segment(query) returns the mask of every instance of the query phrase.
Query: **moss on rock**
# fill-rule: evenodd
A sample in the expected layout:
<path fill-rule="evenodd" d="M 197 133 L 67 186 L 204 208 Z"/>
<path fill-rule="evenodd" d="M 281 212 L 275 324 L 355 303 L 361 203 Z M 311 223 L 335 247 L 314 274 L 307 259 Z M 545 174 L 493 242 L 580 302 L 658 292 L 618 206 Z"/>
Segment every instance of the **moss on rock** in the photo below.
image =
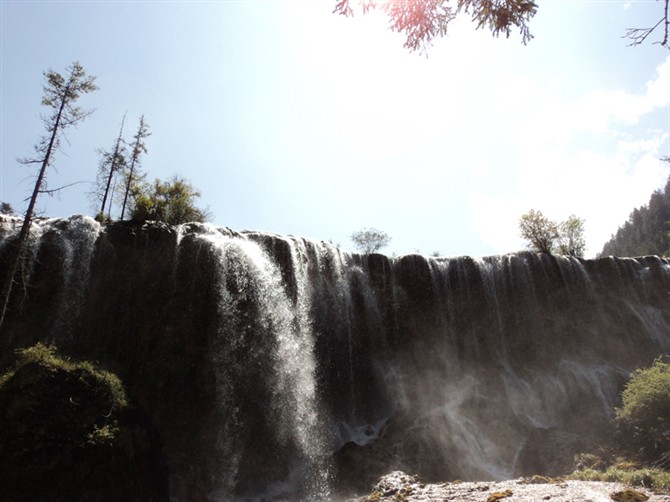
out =
<path fill-rule="evenodd" d="M 99 369 L 91 362 L 75 362 L 58 355 L 55 348 L 40 344 L 18 351 L 18 361 L 12 369 L 0 377 L 0 483 L 3 500 L 83 501 L 168 500 L 167 474 L 159 436 L 146 414 L 130 403 L 119 378 L 114 374 Z"/>

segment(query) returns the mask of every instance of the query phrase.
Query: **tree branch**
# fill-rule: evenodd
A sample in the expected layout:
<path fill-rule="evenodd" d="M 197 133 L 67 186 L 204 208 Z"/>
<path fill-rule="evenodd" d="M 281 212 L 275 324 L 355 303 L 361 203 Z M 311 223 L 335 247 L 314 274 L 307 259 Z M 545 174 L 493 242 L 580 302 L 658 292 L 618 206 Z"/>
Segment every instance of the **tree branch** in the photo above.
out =
<path fill-rule="evenodd" d="M 628 46 L 637 46 L 642 44 L 659 26 L 663 25 L 663 36 L 661 40 L 654 43 L 670 49 L 670 30 L 669 7 L 670 0 L 664 0 L 663 16 L 653 27 L 645 28 L 629 28 L 626 33 L 622 38 L 627 38 L 631 40 Z"/>
<path fill-rule="evenodd" d="M 76 182 L 70 183 L 54 189 L 43 189 L 39 190 L 40 195 L 41 194 L 45 194 L 52 195 L 57 192 L 66 188 L 68 188 L 75 185 L 82 184 L 90 184 L 93 182 L 87 181 L 78 181 Z"/>

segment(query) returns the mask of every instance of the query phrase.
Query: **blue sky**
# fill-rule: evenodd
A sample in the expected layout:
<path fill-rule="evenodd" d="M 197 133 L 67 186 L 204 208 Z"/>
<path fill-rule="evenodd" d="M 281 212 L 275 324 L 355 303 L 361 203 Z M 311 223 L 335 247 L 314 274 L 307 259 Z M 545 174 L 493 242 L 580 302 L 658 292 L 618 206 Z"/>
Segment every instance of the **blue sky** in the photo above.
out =
<path fill-rule="evenodd" d="M 393 237 L 387 253 L 435 252 L 448 256 L 497 254 L 523 249 L 517 226 L 519 216 L 533 207 L 558 220 L 574 213 L 586 219 L 587 256 L 593 256 L 635 207 L 647 202 L 652 191 L 665 185 L 670 167 L 657 159 L 670 153 L 670 51 L 652 43 L 630 48 L 622 37 L 627 28 L 653 25 L 661 15 L 661 2 L 543 0 L 530 28 L 536 38 L 524 47 L 518 36 L 496 39 L 464 17 L 453 24 L 447 37 L 436 40 L 427 57 L 402 48 L 403 38 L 387 29 L 387 21 L 379 14 L 346 18 L 331 13 L 335 3 L 328 0 L 206 1 L 0 1 L 0 199 L 22 210 L 32 187 L 32 172 L 14 159 L 29 156 L 44 127 L 40 121 L 43 72 L 50 68 L 61 72 L 76 59 L 97 79 L 100 90 L 80 99 L 81 106 L 97 110 L 76 129 L 71 129 L 48 177 L 51 187 L 95 180 L 99 148 L 111 148 L 126 111 L 126 138 L 131 138 L 143 113 L 151 129 L 144 169 L 150 179 L 182 174 L 203 192 L 199 204 L 210 208 L 215 225 L 290 234 L 334 242 L 352 250 L 350 234 L 363 227 L 377 227 Z M 52 198 L 43 197 L 38 205 L 51 217 L 94 212 L 87 194 L 91 184 L 81 183 Z"/>

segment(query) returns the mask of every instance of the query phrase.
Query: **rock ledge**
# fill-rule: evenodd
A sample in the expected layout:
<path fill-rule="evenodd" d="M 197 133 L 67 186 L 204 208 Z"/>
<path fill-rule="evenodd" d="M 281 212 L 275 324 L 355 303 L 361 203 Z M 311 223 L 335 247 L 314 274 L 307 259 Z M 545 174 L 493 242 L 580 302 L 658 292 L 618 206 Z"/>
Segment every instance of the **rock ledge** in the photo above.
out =
<path fill-rule="evenodd" d="M 536 502 L 545 500 L 552 502 L 607 502 L 620 499 L 616 496 L 623 492 L 639 494 L 643 497 L 636 500 L 647 500 L 651 502 L 670 502 L 670 494 L 656 494 L 641 488 L 632 489 L 620 483 L 569 480 L 544 483 L 526 478 L 492 482 L 451 482 L 431 484 L 424 484 L 418 477 L 408 475 L 400 471 L 396 471 L 382 477 L 368 496 L 351 499 L 350 502 L 379 502 L 383 501 L 404 502 L 456 501 L 463 502 Z"/>

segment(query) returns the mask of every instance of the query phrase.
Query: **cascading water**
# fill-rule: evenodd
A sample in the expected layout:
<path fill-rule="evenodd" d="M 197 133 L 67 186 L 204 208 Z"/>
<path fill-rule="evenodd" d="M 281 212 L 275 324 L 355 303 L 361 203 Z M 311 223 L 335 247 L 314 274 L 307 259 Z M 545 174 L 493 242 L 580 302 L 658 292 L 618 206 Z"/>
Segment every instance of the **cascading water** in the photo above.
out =
<path fill-rule="evenodd" d="M 670 261 L 655 257 L 589 260 L 525 253 L 483 258 L 431 259 L 415 255 L 397 258 L 348 254 L 330 244 L 257 232 L 237 232 L 194 223 L 178 227 L 123 222 L 102 227 L 86 217 L 37 223 L 31 234 L 26 295 L 13 302 L 0 344 L 7 363 L 14 347 L 48 339 L 73 356 L 96 359 L 121 376 L 131 393 L 153 419 L 163 439 L 173 500 L 333 500 L 337 493 L 367 489 L 377 476 L 399 468 L 431 479 L 491 479 L 560 469 L 550 458 L 570 455 L 601 440 L 625 379 L 632 370 L 670 351 Z M 18 223 L 5 219 L 1 226 L 0 255 L 2 259 Z"/>
<path fill-rule="evenodd" d="M 22 298 L 29 294 L 26 289 L 42 286 L 42 269 L 58 270 L 58 276 L 49 278 L 58 282 L 57 293 L 50 298 L 50 307 L 56 313 L 54 322 L 50 327 L 50 333 L 44 338 L 51 341 L 70 336 L 71 329 L 70 322 L 77 317 L 87 285 L 91 259 L 101 228 L 100 224 L 90 217 L 82 216 L 74 216 L 67 219 L 45 219 L 34 222 L 31 226 L 26 243 L 26 258 L 19 270 L 20 276 L 15 286 L 15 296 Z M 13 224 L 3 223 L 2 241 L 3 245 L 0 252 L 5 248 L 5 244 L 18 236 L 20 225 L 18 219 L 13 219 Z M 42 246 L 49 246 L 49 252 L 44 254 L 38 259 Z M 58 264 L 54 269 L 53 264 Z"/>
<path fill-rule="evenodd" d="M 283 457 L 283 464 L 289 466 L 288 480 L 270 483 L 266 486 L 250 486 L 243 489 L 249 494 L 270 497 L 288 492 L 295 496 L 296 491 L 312 501 L 329 500 L 329 462 L 323 430 L 325 419 L 321 416 L 316 387 L 316 370 L 313 335 L 309 315 L 310 299 L 306 294 L 305 268 L 303 264 L 304 250 L 293 247 L 287 259 L 293 264 L 294 282 L 290 285 L 283 283 L 280 271 L 258 244 L 242 236 L 225 235 L 213 228 L 203 227 L 194 240 L 199 244 L 213 249 L 216 259 L 217 303 L 221 320 L 218 335 L 211 345 L 217 376 L 217 399 L 223 415 L 229 415 L 222 423 L 219 437 L 220 453 L 227 460 L 223 468 L 222 484 L 215 497 L 222 501 L 241 489 L 238 485 L 239 471 L 244 462 L 245 450 L 255 441 L 239 444 L 239 437 L 249 433 L 256 417 L 248 418 L 236 396 L 241 392 L 236 387 L 240 379 L 250 369 L 239 367 L 250 363 L 260 365 L 260 371 L 251 373 L 250 377 L 261 379 L 269 401 L 265 411 L 272 422 L 269 443 L 255 446 L 262 451 L 253 452 L 254 461 L 264 460 L 264 453 L 275 448 L 272 461 L 276 462 Z"/>

